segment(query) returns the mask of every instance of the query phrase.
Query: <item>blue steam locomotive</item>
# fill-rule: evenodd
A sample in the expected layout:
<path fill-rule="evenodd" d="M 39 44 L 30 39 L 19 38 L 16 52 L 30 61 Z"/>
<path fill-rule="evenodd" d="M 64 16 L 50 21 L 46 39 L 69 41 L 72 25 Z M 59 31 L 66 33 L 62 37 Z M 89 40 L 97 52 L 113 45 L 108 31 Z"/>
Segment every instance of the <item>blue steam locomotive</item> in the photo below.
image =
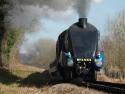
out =
<path fill-rule="evenodd" d="M 91 24 L 87 22 L 87 18 L 80 18 L 78 22 L 75 23 L 70 27 L 59 35 L 56 46 L 56 61 L 51 64 L 50 65 L 50 72 L 52 79 L 55 75 L 59 74 L 63 79 L 63 80 L 68 81 L 72 80 L 78 77 L 80 77 L 85 81 L 95 81 L 97 77 L 97 76 L 96 72 L 100 70 L 103 66 L 104 62 L 104 52 L 98 50 L 98 43 L 100 38 L 100 34 L 96 27 Z"/>

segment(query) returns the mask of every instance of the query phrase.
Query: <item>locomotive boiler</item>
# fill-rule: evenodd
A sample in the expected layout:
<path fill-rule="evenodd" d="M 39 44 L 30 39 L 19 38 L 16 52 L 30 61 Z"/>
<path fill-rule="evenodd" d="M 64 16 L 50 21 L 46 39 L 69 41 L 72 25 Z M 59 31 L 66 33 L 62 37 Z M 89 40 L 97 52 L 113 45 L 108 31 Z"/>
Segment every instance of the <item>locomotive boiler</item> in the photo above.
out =
<path fill-rule="evenodd" d="M 85 81 L 95 81 L 96 79 L 96 72 L 100 70 L 103 66 L 104 60 L 104 52 L 100 51 L 99 50 L 98 45 L 100 37 L 100 34 L 96 27 L 91 24 L 87 22 L 87 18 L 80 18 L 78 22 L 75 23 L 66 30 L 59 35 L 56 46 L 56 61 L 51 64 L 50 65 L 50 69 L 49 71 L 52 79 L 54 76 L 58 75 L 62 77 L 64 81 L 69 81 L 78 77 L 80 77 Z"/>

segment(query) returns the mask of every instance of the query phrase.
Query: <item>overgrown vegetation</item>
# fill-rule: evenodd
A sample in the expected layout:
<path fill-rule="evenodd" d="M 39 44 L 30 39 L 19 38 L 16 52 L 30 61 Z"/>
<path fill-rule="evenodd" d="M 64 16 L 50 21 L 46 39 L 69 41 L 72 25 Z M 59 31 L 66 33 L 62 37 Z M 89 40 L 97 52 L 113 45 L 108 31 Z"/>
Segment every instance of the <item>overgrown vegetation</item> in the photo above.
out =
<path fill-rule="evenodd" d="M 2 57 L 3 65 L 6 66 L 9 64 L 9 61 L 11 57 L 10 56 L 12 55 L 11 51 L 12 53 L 12 48 L 16 48 L 13 50 L 17 50 L 17 42 L 19 39 L 19 37 L 21 33 L 16 31 L 8 31 L 6 34 L 6 36 L 3 40 L 4 42 L 2 46 Z M 13 52 L 13 54 L 14 54 L 14 53 Z"/>
<path fill-rule="evenodd" d="M 17 41 L 20 34 L 21 33 L 16 31 L 18 30 L 15 29 L 11 30 L 7 30 L 9 29 L 5 27 L 5 24 L 9 23 L 9 20 L 8 22 L 6 21 L 5 20 L 7 14 L 10 8 L 11 10 L 12 6 L 9 0 L 0 0 L 0 68 L 1 66 L 3 67 L 8 65 L 8 63 L 10 56 L 11 50 L 14 46 L 16 44 L 16 40 Z"/>

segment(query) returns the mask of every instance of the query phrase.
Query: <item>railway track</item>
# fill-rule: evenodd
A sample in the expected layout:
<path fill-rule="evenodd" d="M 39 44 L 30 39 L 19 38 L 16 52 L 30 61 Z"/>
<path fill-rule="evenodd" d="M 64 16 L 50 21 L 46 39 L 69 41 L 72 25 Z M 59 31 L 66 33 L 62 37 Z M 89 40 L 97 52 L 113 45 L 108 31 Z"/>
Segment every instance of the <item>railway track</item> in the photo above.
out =
<path fill-rule="evenodd" d="M 81 87 L 85 87 L 93 89 L 100 91 L 101 91 L 105 92 L 109 94 L 125 94 L 125 84 L 114 83 L 106 82 L 97 81 L 95 82 L 84 82 L 80 79 L 78 79 L 80 78 L 76 79 L 70 82 L 71 83 L 77 85 Z M 63 83 L 65 82 L 60 82 L 62 81 L 58 82 L 54 82 L 52 83 L 51 81 L 51 85 L 56 84 Z"/>
<path fill-rule="evenodd" d="M 103 91 L 110 94 L 125 94 L 125 84 L 120 84 L 105 82 L 100 82 L 96 81 L 98 82 L 87 82 L 77 83 L 77 85 L 83 86 L 89 88 L 95 89 L 101 91 Z"/>
<path fill-rule="evenodd" d="M 70 83 L 83 87 L 82 86 L 89 88 L 90 88 L 101 91 L 105 92 L 109 94 L 125 94 L 125 84 L 115 83 L 101 81 L 89 82 L 83 82 L 82 78 L 77 78 L 69 82 Z M 63 80 L 60 81 L 50 81 L 51 85 L 55 84 L 64 83 L 66 83 L 61 81 Z"/>

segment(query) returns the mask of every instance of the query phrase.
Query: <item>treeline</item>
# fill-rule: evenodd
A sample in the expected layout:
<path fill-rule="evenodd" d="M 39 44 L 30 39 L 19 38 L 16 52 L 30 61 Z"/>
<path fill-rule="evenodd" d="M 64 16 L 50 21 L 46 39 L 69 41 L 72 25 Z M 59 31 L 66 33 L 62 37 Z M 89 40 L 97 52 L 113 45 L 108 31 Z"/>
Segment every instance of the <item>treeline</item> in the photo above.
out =
<path fill-rule="evenodd" d="M 10 57 L 11 49 L 15 46 L 16 42 L 17 40 L 18 42 L 19 37 L 21 34 L 21 32 L 16 32 L 18 31 L 17 29 L 13 29 L 12 31 L 12 29 L 8 29 L 6 26 L 7 23 L 9 23 L 9 20 L 8 22 L 6 21 L 5 20 L 7 14 L 12 5 L 11 4 L 9 1 L 10 0 L 0 0 L 0 67 L 3 67 L 8 66 Z"/>
<path fill-rule="evenodd" d="M 7 30 L 6 35 L 3 40 L 2 47 L 1 55 L 2 57 L 2 65 L 8 67 L 8 66 L 10 62 L 11 57 L 12 59 L 11 55 L 16 54 L 17 50 L 18 52 L 17 46 L 19 38 L 21 34 L 20 32 L 16 31 L 8 31 Z M 13 50 L 14 48 L 14 52 Z"/>
<path fill-rule="evenodd" d="M 114 69 L 118 71 L 125 71 L 124 68 L 125 70 L 125 12 L 124 10 L 120 12 L 118 16 L 117 16 L 115 20 L 108 19 L 107 27 L 107 31 L 109 31 L 105 33 L 108 33 L 108 37 L 107 35 L 102 41 L 102 47 L 104 48 L 105 56 L 105 64 L 107 65 L 104 65 L 110 69 Z"/>
<path fill-rule="evenodd" d="M 3 38 L 5 37 L 6 33 L 5 25 L 5 21 L 4 21 L 7 11 L 5 7 L 8 3 L 6 0 L 0 0 L 0 66 L 2 66 L 3 65 L 2 60 L 2 50 Z"/>

